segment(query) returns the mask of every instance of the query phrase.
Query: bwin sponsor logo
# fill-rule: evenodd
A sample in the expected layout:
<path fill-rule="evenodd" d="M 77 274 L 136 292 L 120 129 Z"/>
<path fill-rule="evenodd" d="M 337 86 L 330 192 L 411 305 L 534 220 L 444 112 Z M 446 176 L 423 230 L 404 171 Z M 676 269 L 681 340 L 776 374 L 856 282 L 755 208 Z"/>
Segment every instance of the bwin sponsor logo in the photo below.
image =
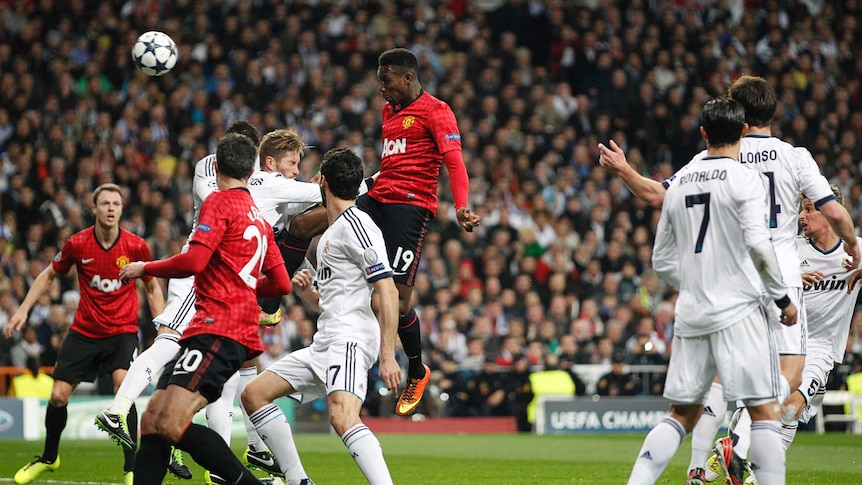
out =
<path fill-rule="evenodd" d="M 816 282 L 812 285 L 804 285 L 802 290 L 807 291 L 811 290 L 816 291 L 845 291 L 846 287 L 846 281 L 842 280 L 838 280 L 836 276 L 832 276 L 832 279 L 823 280 Z"/>

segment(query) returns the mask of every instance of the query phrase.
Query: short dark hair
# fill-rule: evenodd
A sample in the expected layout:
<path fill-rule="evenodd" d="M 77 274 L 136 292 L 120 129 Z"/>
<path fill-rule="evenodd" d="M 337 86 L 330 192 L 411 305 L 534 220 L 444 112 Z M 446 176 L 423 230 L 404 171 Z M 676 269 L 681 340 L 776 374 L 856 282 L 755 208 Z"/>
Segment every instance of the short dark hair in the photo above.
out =
<path fill-rule="evenodd" d="M 226 128 L 225 134 L 239 134 L 248 137 L 252 142 L 255 147 L 256 147 L 260 144 L 261 138 L 260 134 L 257 128 L 248 121 L 240 119 L 233 122 Z"/>
<path fill-rule="evenodd" d="M 249 137 L 235 133 L 225 134 L 219 141 L 216 150 L 216 159 L 218 166 L 218 172 L 225 176 L 236 179 L 245 179 L 249 177 L 254 167 L 257 155 L 257 151 L 256 146 Z"/>
<path fill-rule="evenodd" d="M 380 67 L 387 66 L 400 68 L 415 73 L 418 71 L 418 59 L 412 52 L 404 48 L 395 48 L 383 52 L 378 59 L 378 64 Z"/>
<path fill-rule="evenodd" d="M 770 125 L 774 117 L 777 106 L 777 94 L 769 82 L 760 77 L 744 75 L 731 84 L 728 90 L 728 95 L 740 103 L 744 109 L 747 123 L 751 126 L 758 127 L 764 127 Z"/>
<path fill-rule="evenodd" d="M 338 198 L 345 200 L 351 200 L 357 197 L 359 187 L 363 179 L 363 168 L 361 159 L 349 149 L 343 148 L 335 148 L 326 152 L 323 157 L 320 168 L 320 173 L 325 179 L 331 193 Z"/>
<path fill-rule="evenodd" d="M 710 100 L 704 105 L 701 115 L 701 125 L 705 131 L 709 147 L 716 148 L 732 145 L 740 139 L 745 121 L 745 111 L 740 103 L 729 97 L 724 96 Z"/>

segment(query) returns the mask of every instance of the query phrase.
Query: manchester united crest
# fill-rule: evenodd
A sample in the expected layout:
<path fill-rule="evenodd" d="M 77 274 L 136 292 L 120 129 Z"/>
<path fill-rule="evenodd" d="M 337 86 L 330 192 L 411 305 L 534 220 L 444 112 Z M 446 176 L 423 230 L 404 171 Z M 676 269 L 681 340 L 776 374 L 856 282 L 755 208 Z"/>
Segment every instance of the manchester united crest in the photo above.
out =
<path fill-rule="evenodd" d="M 415 122 L 415 117 L 413 116 L 407 116 L 403 119 L 402 124 L 403 128 L 406 129 L 410 128 Z"/>
<path fill-rule="evenodd" d="M 116 260 L 116 264 L 118 268 L 122 268 L 126 265 L 130 263 L 130 261 L 129 257 L 125 255 L 120 255 Z"/>

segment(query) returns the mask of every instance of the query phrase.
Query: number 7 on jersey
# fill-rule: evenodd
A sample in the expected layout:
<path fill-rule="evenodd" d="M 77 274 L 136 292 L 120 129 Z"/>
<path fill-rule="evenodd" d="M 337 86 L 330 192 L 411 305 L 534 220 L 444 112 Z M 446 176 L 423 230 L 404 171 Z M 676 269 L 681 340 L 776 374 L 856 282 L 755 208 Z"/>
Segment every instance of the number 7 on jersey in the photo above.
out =
<path fill-rule="evenodd" d="M 704 212 L 698 236 L 695 247 L 695 253 L 698 253 L 702 252 L 705 235 L 710 219 L 710 192 L 697 194 L 687 195 L 685 199 L 686 208 L 691 208 L 697 205 L 704 204 Z"/>

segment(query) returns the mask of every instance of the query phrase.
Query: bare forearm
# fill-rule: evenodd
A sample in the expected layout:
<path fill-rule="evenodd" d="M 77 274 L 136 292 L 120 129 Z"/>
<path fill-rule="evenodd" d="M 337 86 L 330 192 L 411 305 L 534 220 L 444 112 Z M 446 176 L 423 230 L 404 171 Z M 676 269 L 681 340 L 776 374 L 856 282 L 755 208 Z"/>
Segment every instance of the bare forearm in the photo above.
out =
<path fill-rule="evenodd" d="M 49 266 L 37 276 L 19 307 L 26 312 L 29 312 L 38 300 L 48 289 L 53 281 L 56 277 L 56 274 L 50 266 Z"/>
<path fill-rule="evenodd" d="M 163 312 L 166 304 L 160 284 L 156 278 L 152 278 L 150 281 L 145 283 L 148 304 L 152 315 L 158 315 Z"/>
<path fill-rule="evenodd" d="M 381 295 L 379 306 L 379 312 L 378 317 L 381 329 L 381 356 L 388 355 L 394 355 L 396 338 L 399 318 L 398 294 L 393 283 L 391 290 L 387 291 L 387 294 Z"/>
<path fill-rule="evenodd" d="M 837 235 L 846 243 L 855 244 L 856 236 L 855 238 L 854 226 L 849 214 L 846 209 L 836 202 L 831 202 L 824 205 L 820 208 L 821 212 L 826 218 Z"/>
<path fill-rule="evenodd" d="M 319 292 L 309 289 L 305 289 L 296 292 L 297 295 L 303 302 L 308 308 L 315 312 L 320 313 L 319 300 Z"/>
<path fill-rule="evenodd" d="M 636 171 L 630 166 L 626 165 L 626 168 L 619 171 L 618 175 L 621 179 L 635 196 L 656 208 L 661 208 L 666 190 L 662 183 L 642 175 Z"/>

